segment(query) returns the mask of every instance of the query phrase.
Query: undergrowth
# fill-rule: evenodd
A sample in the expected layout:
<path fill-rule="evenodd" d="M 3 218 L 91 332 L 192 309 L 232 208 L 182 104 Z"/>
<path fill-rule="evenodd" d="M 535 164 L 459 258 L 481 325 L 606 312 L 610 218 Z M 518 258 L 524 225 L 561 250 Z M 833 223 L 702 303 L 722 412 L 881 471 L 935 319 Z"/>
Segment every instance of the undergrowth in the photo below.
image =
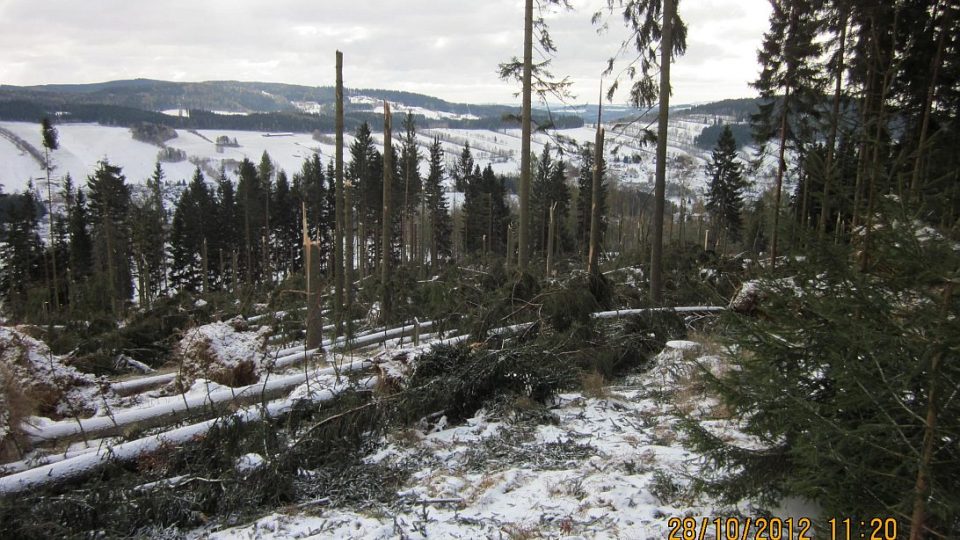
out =
<path fill-rule="evenodd" d="M 558 391 L 583 389 L 586 377 L 609 381 L 627 372 L 643 368 L 650 357 L 661 350 L 667 340 L 685 337 L 684 320 L 672 313 L 656 313 L 614 321 L 594 319 L 590 314 L 620 303 L 616 287 L 605 278 L 576 272 L 563 281 L 542 282 L 528 274 L 508 275 L 499 264 L 486 268 L 449 270 L 397 296 L 396 315 L 409 319 L 416 305 L 422 319 L 433 318 L 471 333 L 471 340 L 459 346 L 438 346 L 418 358 L 413 373 L 400 385 L 384 385 L 375 391 L 352 391 L 324 404 L 305 403 L 283 417 L 248 423 L 225 422 L 206 435 L 182 446 L 165 448 L 130 464 L 112 464 L 82 482 L 35 491 L 25 496 L 0 500 L 0 527 L 10 538 L 178 536 L 183 531 L 205 526 L 215 529 L 241 523 L 282 506 L 339 505 L 397 507 L 397 492 L 419 464 L 373 464 L 362 461 L 384 441 L 384 434 L 423 426 L 444 416 L 452 424 L 473 417 L 481 407 L 521 422 L 542 423 L 552 419 L 545 406 Z M 176 327 L 221 313 L 225 305 L 212 306 L 196 314 L 173 302 L 133 326 L 176 336 Z M 592 446 L 556 445 L 539 448 L 543 468 L 592 453 Z M 479 466 L 494 459 L 501 446 L 479 449 L 471 459 Z M 249 471 L 237 467 L 238 459 L 254 452 L 264 460 L 260 466 Z M 512 335 L 497 335 L 492 329 L 521 322 L 530 325 Z M 274 298 L 271 307 L 294 307 L 284 299 Z M 413 284 L 414 274 L 397 275 L 398 282 Z M 108 328 L 97 335 L 117 336 L 117 330 Z"/>

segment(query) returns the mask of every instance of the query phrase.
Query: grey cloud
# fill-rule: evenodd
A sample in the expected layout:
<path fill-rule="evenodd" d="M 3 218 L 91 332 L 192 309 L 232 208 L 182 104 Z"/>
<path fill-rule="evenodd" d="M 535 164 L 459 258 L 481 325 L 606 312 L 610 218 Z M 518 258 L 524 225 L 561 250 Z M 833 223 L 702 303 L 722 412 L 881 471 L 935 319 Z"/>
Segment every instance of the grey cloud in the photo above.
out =
<path fill-rule="evenodd" d="M 322 1 L 284 0 L 268 3 L 245 0 L 173 0 L 162 2 L 107 0 L 80 2 L 65 0 L 0 0 L 0 83 L 37 84 L 56 82 L 90 82 L 129 77 L 187 80 L 242 79 L 321 85 L 332 84 L 334 49 L 345 52 L 345 79 L 349 86 L 392 88 L 421 92 L 456 101 L 514 102 L 515 84 L 497 79 L 497 64 L 520 54 L 522 29 L 521 0 L 487 0 L 483 2 L 420 0 L 395 1 L 383 0 Z M 688 0 L 679 6 L 692 28 L 688 58 L 679 60 L 674 81 L 675 101 L 701 101 L 702 85 L 687 78 L 686 63 L 707 71 L 718 59 L 724 68 L 717 73 L 736 92 L 755 71 L 741 59 L 752 61 L 765 25 L 766 1 Z M 599 36 L 589 18 L 606 0 L 574 0 L 575 11 L 550 14 L 549 21 L 559 52 L 554 61 L 554 73 L 571 76 L 579 102 L 595 99 L 600 74 L 609 56 L 615 52 L 624 31 L 617 16 L 612 17 L 610 31 Z"/>

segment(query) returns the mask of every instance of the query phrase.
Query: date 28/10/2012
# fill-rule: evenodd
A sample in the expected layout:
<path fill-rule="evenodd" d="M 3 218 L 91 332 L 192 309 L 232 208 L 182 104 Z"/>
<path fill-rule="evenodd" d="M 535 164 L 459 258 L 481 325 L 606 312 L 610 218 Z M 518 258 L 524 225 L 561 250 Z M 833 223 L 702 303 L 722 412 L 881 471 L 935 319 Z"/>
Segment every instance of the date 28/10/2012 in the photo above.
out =
<path fill-rule="evenodd" d="M 714 538 L 718 540 L 812 540 L 816 537 L 813 531 L 813 521 L 809 518 L 788 519 L 772 518 L 716 518 L 672 517 L 667 520 L 669 531 L 667 540 L 703 540 L 707 538 Z M 894 518 L 874 518 L 867 520 L 838 519 L 834 518 L 826 521 L 829 530 L 824 530 L 822 535 L 831 540 L 896 540 L 898 536 L 898 521 Z"/>

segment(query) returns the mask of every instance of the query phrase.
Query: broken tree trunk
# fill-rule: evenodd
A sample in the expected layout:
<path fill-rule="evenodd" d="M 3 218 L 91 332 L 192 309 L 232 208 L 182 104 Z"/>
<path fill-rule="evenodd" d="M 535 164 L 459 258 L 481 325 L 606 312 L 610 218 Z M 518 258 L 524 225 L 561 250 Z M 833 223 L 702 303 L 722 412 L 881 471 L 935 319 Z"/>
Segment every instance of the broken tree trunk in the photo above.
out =
<path fill-rule="evenodd" d="M 604 139 L 604 130 L 601 126 L 600 106 L 598 105 L 597 127 L 594 151 L 594 166 L 591 190 L 591 209 L 588 266 L 588 273 L 595 276 L 599 274 L 599 250 L 600 224 L 599 205 Z"/>

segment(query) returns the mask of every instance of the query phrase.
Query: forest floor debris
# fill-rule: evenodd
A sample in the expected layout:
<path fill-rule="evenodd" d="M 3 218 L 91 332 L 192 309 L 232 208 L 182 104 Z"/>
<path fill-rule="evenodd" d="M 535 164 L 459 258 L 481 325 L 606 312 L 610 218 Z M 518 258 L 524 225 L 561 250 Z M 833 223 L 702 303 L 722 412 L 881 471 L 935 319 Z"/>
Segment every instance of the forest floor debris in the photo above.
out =
<path fill-rule="evenodd" d="M 703 516 L 756 512 L 751 507 L 723 508 L 716 500 L 692 494 L 693 479 L 697 477 L 701 457 L 683 447 L 677 412 L 693 396 L 666 390 L 665 382 L 691 384 L 696 361 L 716 365 L 717 357 L 699 357 L 697 344 L 676 340 L 657 356 L 651 370 L 630 376 L 607 388 L 606 397 L 589 397 L 583 392 L 560 393 L 545 406 L 522 401 L 487 406 L 459 425 L 453 425 L 443 416 L 412 428 L 388 434 L 363 462 L 393 468 L 415 468 L 392 504 L 321 504 L 278 510 L 247 525 L 223 530 L 201 529 L 192 532 L 194 538 L 238 539 L 307 538 L 500 538 L 567 537 L 594 538 L 664 538 L 669 531 L 667 519 L 674 516 Z M 733 439 L 745 439 L 732 418 L 718 416 L 715 401 L 701 394 L 690 414 Z"/>

